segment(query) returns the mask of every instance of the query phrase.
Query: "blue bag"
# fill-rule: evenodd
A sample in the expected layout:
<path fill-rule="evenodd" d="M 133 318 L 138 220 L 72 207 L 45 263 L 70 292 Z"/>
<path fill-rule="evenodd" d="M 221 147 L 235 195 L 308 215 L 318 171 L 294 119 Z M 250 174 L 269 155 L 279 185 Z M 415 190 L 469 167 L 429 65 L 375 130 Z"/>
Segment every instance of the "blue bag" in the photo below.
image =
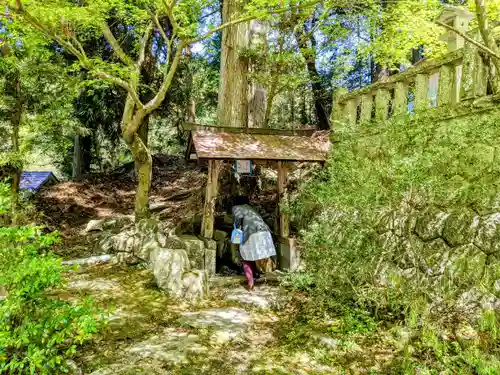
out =
<path fill-rule="evenodd" d="M 243 242 L 243 237 L 244 235 L 242 230 L 237 228 L 235 224 L 233 231 L 232 230 L 231 240 L 232 244 L 236 244 L 241 245 Z"/>

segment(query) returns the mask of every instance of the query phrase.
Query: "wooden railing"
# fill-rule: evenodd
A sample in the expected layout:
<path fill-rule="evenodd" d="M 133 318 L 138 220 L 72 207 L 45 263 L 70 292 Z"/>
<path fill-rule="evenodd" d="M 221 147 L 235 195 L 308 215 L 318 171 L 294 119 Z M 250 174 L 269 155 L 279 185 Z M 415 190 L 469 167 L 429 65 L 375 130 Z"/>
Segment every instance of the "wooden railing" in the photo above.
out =
<path fill-rule="evenodd" d="M 333 103 L 332 120 L 333 128 L 344 125 L 353 125 L 372 120 L 387 120 L 393 116 L 434 107 L 459 107 L 463 105 L 468 105 L 478 98 L 487 96 L 489 70 L 478 48 L 473 44 L 466 42 L 464 47 L 449 53 L 439 59 L 426 61 L 401 73 L 392 76 L 366 87 L 352 92 L 340 91 L 335 94 Z"/>

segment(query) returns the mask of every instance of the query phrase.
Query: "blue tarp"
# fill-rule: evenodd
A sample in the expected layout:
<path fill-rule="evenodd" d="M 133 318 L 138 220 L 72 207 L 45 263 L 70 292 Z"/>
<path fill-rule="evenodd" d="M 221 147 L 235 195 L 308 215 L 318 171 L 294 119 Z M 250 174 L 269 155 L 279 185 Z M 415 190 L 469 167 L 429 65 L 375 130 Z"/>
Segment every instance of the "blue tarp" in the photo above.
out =
<path fill-rule="evenodd" d="M 48 180 L 53 179 L 57 180 L 52 172 L 22 172 L 21 176 L 20 187 L 21 189 L 30 191 L 34 192 L 40 189 Z"/>

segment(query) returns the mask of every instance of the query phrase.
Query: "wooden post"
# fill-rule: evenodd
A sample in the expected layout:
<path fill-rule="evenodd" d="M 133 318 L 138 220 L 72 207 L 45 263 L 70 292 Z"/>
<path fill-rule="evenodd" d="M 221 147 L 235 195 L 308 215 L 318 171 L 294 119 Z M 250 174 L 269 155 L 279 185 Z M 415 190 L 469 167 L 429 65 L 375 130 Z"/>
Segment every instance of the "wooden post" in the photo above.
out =
<path fill-rule="evenodd" d="M 451 103 L 454 104 L 458 104 L 461 100 L 461 90 L 462 74 L 463 68 L 462 64 L 460 64 L 455 67 L 454 72 L 453 87 L 452 92 Z"/>
<path fill-rule="evenodd" d="M 478 53 L 478 48 L 473 44 L 467 41 L 463 49 L 462 70 L 461 93 L 461 98 L 464 100 L 470 99 L 476 96 L 476 90 L 477 76 L 480 69 L 478 65 L 480 61 L 480 57 Z M 477 39 L 477 35 L 472 35 L 472 37 Z"/>
<path fill-rule="evenodd" d="M 438 103 L 438 107 L 446 106 L 452 103 L 453 79 L 453 74 L 455 70 L 454 66 L 446 65 L 441 66 L 439 71 L 438 92 L 438 98 L 437 96 Z"/>
<path fill-rule="evenodd" d="M 202 236 L 209 239 L 213 239 L 214 227 L 215 203 L 218 195 L 219 185 L 219 178 L 220 168 L 223 162 L 219 160 L 208 160 L 208 171 L 206 188 L 204 208 L 202 222 Z"/>
<path fill-rule="evenodd" d="M 287 199 L 287 193 L 288 175 L 287 166 L 285 162 L 279 161 L 278 164 L 278 196 L 279 198 L 278 203 L 280 204 Z M 280 207 L 279 214 L 279 231 L 280 237 L 286 238 L 290 236 L 289 225 L 289 219 L 288 214 L 283 213 Z"/>
<path fill-rule="evenodd" d="M 373 103 L 373 94 L 370 93 L 362 95 L 361 100 L 360 122 L 366 122 L 371 120 Z"/>
<path fill-rule="evenodd" d="M 393 105 L 394 109 L 394 115 L 402 115 L 408 113 L 408 87 L 407 83 L 403 81 L 398 81 L 400 82 L 396 82 L 394 96 L 394 103 Z"/>
<path fill-rule="evenodd" d="M 356 124 L 357 110 L 357 99 L 350 99 L 345 103 L 344 108 L 344 122 L 350 126 L 354 126 Z"/>
<path fill-rule="evenodd" d="M 389 107 L 390 98 L 390 94 L 388 90 L 382 89 L 378 89 L 376 93 L 375 100 L 375 119 L 379 121 L 383 121 L 387 120 Z"/>
<path fill-rule="evenodd" d="M 433 72 L 435 73 L 429 75 L 428 84 L 428 96 L 429 106 L 433 108 L 438 106 L 437 105 L 438 90 L 439 80 L 439 73 L 437 72 Z"/>
<path fill-rule="evenodd" d="M 425 74 L 417 74 L 415 80 L 415 111 L 423 110 L 427 109 L 429 105 L 428 90 L 428 76 Z"/>
<path fill-rule="evenodd" d="M 476 55 L 476 72 L 474 86 L 474 92 L 475 96 L 479 97 L 481 96 L 485 96 L 487 92 L 487 85 L 488 75 L 487 66 L 483 62 L 483 58 L 478 52 Z"/>
<path fill-rule="evenodd" d="M 341 103 L 340 100 L 341 96 L 347 93 L 347 89 L 341 88 L 335 91 L 333 95 L 333 100 L 331 120 L 331 127 L 335 130 L 339 127 L 343 119 L 344 105 L 344 103 Z"/>

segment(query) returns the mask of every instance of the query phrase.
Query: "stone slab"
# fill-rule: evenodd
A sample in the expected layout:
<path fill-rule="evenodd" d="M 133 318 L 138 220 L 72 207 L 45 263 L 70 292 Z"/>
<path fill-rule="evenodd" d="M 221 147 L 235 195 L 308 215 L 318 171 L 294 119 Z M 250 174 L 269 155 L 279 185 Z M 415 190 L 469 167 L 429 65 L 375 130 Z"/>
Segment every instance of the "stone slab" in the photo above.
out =
<path fill-rule="evenodd" d="M 211 341 L 218 344 L 223 344 L 231 341 L 237 338 L 250 328 L 252 322 L 252 318 L 248 312 L 244 309 L 231 307 L 232 308 L 216 308 L 192 312 L 184 312 L 178 321 L 180 324 L 187 325 L 194 328 L 200 329 L 204 328 L 209 329 L 213 332 L 210 338 Z"/>
<path fill-rule="evenodd" d="M 262 309 L 269 309 L 277 305 L 278 297 L 278 290 L 276 287 L 272 287 L 265 285 L 256 286 L 254 290 L 250 293 L 244 288 L 240 287 L 230 290 L 224 299 L 231 301 L 236 301 L 244 305 L 251 305 L 254 307 Z"/>

